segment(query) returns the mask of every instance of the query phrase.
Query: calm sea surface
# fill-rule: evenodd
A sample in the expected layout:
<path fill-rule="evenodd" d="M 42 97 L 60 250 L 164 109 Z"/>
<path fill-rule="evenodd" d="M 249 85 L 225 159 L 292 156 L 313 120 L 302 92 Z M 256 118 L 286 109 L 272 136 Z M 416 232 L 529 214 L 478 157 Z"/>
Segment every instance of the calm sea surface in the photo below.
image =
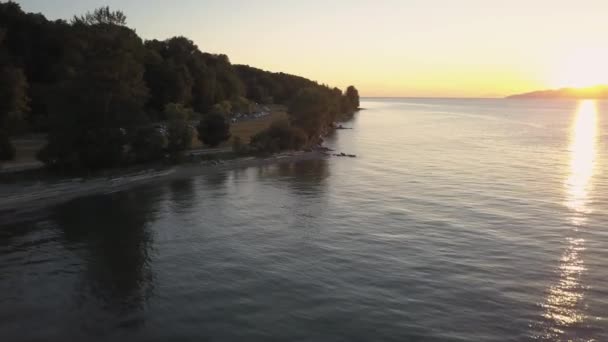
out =
<path fill-rule="evenodd" d="M 357 154 L 359 158 L 338 158 L 227 171 L 110 194 L 79 199 L 32 214 L 20 221 L 0 216 L 0 341 L 449 341 L 608 341 L 608 102 L 492 100 L 366 99 L 361 113 L 326 142 L 338 151 Z"/>

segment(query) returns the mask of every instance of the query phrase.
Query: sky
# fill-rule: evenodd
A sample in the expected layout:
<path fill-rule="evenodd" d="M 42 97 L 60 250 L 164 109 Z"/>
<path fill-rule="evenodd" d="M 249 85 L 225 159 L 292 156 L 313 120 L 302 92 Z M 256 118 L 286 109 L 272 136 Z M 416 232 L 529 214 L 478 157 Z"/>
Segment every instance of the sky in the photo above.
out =
<path fill-rule="evenodd" d="M 477 97 L 497 97 L 534 90 L 572 86 L 588 86 L 608 82 L 608 0 L 305 0 L 16 0 L 26 12 L 41 12 L 50 19 L 66 19 L 104 5 L 121 10 L 127 15 L 128 23 L 143 39 L 163 39 L 181 35 L 192 39 L 202 51 L 227 54 L 233 63 L 251 65 L 263 69 L 300 75 L 332 86 L 345 87 L 354 83 L 364 96 Z"/>

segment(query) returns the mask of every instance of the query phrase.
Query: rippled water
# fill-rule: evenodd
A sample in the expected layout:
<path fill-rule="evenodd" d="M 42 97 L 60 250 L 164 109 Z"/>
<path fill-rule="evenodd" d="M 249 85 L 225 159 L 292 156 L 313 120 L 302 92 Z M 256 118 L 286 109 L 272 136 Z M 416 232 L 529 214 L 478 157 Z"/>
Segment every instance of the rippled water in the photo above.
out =
<path fill-rule="evenodd" d="M 20 223 L 3 223 L 0 232 L 0 338 L 4 341 L 64 340 L 148 341 L 184 340 L 417 341 L 567 341 L 608 341 L 608 192 L 606 139 L 608 130 L 608 103 L 563 101 L 368 99 L 361 105 L 366 108 L 348 125 L 355 129 L 339 131 L 327 141 L 339 151 L 357 154 L 358 159 L 338 158 L 211 173 L 195 178 L 140 187 L 128 191 L 80 199 L 36 213 Z"/>

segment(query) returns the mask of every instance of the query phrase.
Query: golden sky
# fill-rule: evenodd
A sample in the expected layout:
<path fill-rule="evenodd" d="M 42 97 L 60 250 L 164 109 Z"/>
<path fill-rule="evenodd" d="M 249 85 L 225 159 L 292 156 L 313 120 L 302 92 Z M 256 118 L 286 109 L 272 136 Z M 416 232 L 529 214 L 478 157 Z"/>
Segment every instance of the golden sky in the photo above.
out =
<path fill-rule="evenodd" d="M 364 96 L 411 96 L 490 97 L 541 89 L 568 86 L 584 86 L 608 82 L 608 0 L 602 0 L 423 0 L 207 0 L 182 0 L 178 1 L 152 0 L 24 0 L 19 2 L 26 11 L 41 12 L 51 18 L 67 18 L 105 4 L 125 12 L 130 26 L 145 38 L 166 38 L 177 35 L 184 35 L 194 40 L 203 51 L 227 54 L 233 62 L 300 75 L 343 88 L 354 83 Z"/>

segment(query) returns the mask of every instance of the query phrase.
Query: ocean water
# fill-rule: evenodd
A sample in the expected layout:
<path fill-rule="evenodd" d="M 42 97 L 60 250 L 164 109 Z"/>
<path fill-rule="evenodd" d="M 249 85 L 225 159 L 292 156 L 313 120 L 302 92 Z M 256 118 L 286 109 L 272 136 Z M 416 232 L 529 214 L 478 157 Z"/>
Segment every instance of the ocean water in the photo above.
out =
<path fill-rule="evenodd" d="M 583 101 L 423 99 L 363 99 L 360 114 L 325 142 L 339 152 L 358 154 L 356 158 L 336 158 L 214 172 L 194 178 L 138 187 L 127 191 L 82 198 L 30 214 L 17 221 L 0 216 L 0 340 L 5 341 L 511 341 L 608 341 L 608 102 Z"/>

